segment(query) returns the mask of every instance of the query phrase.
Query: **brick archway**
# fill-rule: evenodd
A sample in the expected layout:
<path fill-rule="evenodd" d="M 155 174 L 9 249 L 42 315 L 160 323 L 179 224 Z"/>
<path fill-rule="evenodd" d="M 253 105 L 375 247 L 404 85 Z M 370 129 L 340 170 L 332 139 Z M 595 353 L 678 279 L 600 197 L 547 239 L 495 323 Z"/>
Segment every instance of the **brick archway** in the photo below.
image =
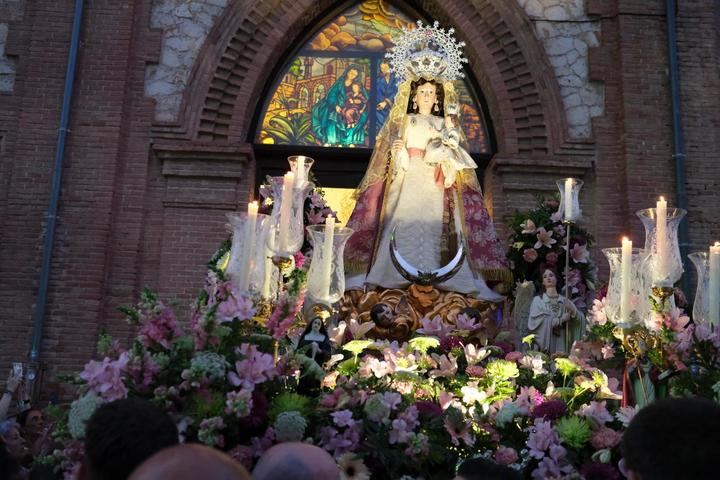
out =
<path fill-rule="evenodd" d="M 567 127 L 554 73 L 547 61 L 543 47 L 537 40 L 523 10 L 515 3 L 502 0 L 450 0 L 442 2 L 427 0 L 419 3 L 421 8 L 444 25 L 454 26 L 460 39 L 466 42 L 465 54 L 486 98 L 494 125 L 500 155 L 545 156 L 554 152 L 564 144 Z M 184 103 L 185 129 L 195 142 L 220 144 L 237 144 L 246 142 L 251 121 L 266 82 L 272 80 L 271 75 L 279 58 L 283 58 L 288 45 L 299 40 L 299 35 L 335 2 L 299 0 L 280 0 L 271 6 L 264 2 L 234 2 L 213 29 L 195 65 Z"/>

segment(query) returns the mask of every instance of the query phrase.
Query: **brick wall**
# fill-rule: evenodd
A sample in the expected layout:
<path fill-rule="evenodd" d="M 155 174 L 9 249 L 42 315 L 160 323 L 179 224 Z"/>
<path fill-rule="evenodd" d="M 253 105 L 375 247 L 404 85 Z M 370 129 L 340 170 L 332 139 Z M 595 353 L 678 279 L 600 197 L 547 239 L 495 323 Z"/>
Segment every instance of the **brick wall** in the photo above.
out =
<path fill-rule="evenodd" d="M 133 302 L 145 284 L 169 299 L 176 299 L 181 315 L 202 285 L 205 263 L 224 237 L 225 212 L 244 207 L 254 187 L 254 154 L 245 140 L 263 86 L 286 47 L 333 2 L 304 0 L 289 2 L 230 2 L 211 28 L 191 70 L 177 117 L 171 121 L 154 120 L 156 105 L 146 94 L 148 66 L 161 63 L 162 31 L 152 28 L 152 0 L 89 0 L 86 5 L 65 164 L 42 353 L 49 370 L 46 394 L 59 388 L 52 378 L 58 372 L 77 370 L 92 354 L 101 328 L 126 341 L 130 334 L 115 307 Z M 660 193 L 673 198 L 675 190 L 663 1 L 586 0 L 584 14 L 599 23 L 598 46 L 588 50 L 588 79 L 604 87 L 604 115 L 593 118 L 590 138 L 572 138 L 555 71 L 533 24 L 519 4 L 498 0 L 420 2 L 420 6 L 441 22 L 454 25 L 466 47 L 470 65 L 488 101 L 499 148 L 486 177 L 487 196 L 503 239 L 505 231 L 500 223 L 516 209 L 531 208 L 535 192 L 554 192 L 554 179 L 575 174 L 586 181 L 582 199 L 586 226 L 597 235 L 600 247 L 616 246 L 622 233 L 629 232 L 638 243 L 643 236 L 633 211 L 651 205 Z M 65 71 L 74 1 L 68 0 L 39 0 L 35 2 L 0 2 L 0 24 L 8 25 L 4 54 L 15 62 L 13 92 L 0 92 L 0 370 L 26 355 L 29 344 Z M 678 20 L 679 50 L 687 157 L 690 239 L 693 248 L 704 247 L 720 236 L 716 214 L 720 176 L 716 167 L 720 97 L 718 50 L 720 0 L 683 1 Z"/>

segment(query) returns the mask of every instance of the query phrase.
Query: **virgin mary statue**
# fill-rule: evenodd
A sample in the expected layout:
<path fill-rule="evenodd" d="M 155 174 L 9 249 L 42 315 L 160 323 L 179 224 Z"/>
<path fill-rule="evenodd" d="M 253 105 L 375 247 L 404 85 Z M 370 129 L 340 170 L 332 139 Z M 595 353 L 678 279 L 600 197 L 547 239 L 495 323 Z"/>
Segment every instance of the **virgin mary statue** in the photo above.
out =
<path fill-rule="evenodd" d="M 458 99 L 452 81 L 461 75 L 462 62 L 461 47 L 449 32 L 417 22 L 419 28 L 405 33 L 389 55 L 394 72 L 401 80 L 392 109 L 376 140 L 376 145 L 365 175 L 355 193 L 356 205 L 347 225 L 355 231 L 346 248 L 346 288 L 374 287 L 405 288 L 410 284 L 394 267 L 390 257 L 390 236 L 395 231 L 397 250 L 403 258 L 421 271 L 430 272 L 448 263 L 458 249 L 457 238 L 464 242 L 466 257 L 456 275 L 435 287 L 490 301 L 501 301 L 503 297 L 488 287 L 486 280 L 505 281 L 510 279 L 504 254 L 485 205 L 475 170 L 477 166 L 464 147 L 465 141 L 458 118 Z"/>

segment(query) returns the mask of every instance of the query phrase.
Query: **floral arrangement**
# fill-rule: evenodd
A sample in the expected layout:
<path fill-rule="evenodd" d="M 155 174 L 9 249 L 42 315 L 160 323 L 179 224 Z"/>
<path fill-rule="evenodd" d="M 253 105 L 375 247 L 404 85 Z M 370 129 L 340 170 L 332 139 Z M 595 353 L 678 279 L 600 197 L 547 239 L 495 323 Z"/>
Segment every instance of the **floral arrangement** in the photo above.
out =
<path fill-rule="evenodd" d="M 566 257 L 566 226 L 562 221 L 558 210 L 559 202 L 555 199 L 547 199 L 539 198 L 537 207 L 529 212 L 516 212 L 508 224 L 512 232 L 509 239 L 510 247 L 507 255 L 516 282 L 534 281 L 540 278 L 541 269 L 550 268 L 556 271 L 563 284 L 569 287 L 570 297 L 577 307 L 585 312 L 595 297 L 594 291 L 597 283 L 597 269 L 590 257 L 589 250 L 595 239 L 584 229 L 576 225 L 571 227 L 570 248 L 570 267 L 567 280 L 564 278 Z"/>
<path fill-rule="evenodd" d="M 273 444 L 286 441 L 312 441 L 335 456 L 345 478 L 422 478 L 426 480 L 451 478 L 460 460 L 482 454 L 534 478 L 547 478 L 579 472 L 589 478 L 612 478 L 616 475 L 620 434 L 635 410 L 617 408 L 617 382 L 582 358 L 552 358 L 538 351 L 518 352 L 498 337 L 495 345 L 487 345 L 477 320 L 460 316 L 456 325 L 445 325 L 439 317 L 425 320 L 412 341 L 402 344 L 363 339 L 367 329 L 352 319 L 328 330 L 337 352 L 323 367 L 294 347 L 302 327 L 299 315 L 306 272 L 298 267 L 289 274 L 285 292 L 265 323 L 256 316 L 262 304 L 248 292 L 237 292 L 216 265 L 222 250 L 211 260 L 206 285 L 193 306 L 188 327 L 181 326 L 171 308 L 146 289 L 137 305 L 123 310 L 139 332 L 128 349 L 121 348 L 118 342 L 104 335 L 98 343 L 99 360 L 91 360 L 74 380 L 79 387 L 77 400 L 60 417 L 56 435 L 64 441 L 65 449 L 47 458 L 71 473 L 81 459 L 84 423 L 99 404 L 128 396 L 142 397 L 162 406 L 175 421 L 184 439 L 224 450 L 248 468 Z M 303 377 L 313 378 L 319 388 L 310 392 L 298 388 Z"/>
<path fill-rule="evenodd" d="M 690 324 L 680 309 L 658 305 L 652 321 L 634 330 L 620 330 L 606 318 L 604 296 L 592 303 L 586 339 L 575 344 L 569 358 L 528 349 L 517 350 L 500 335 L 490 342 L 480 320 L 459 315 L 454 325 L 445 324 L 440 317 L 424 318 L 414 337 L 405 344 L 364 338 L 373 323 L 360 324 L 354 317 L 328 329 L 328 337 L 334 346 L 334 353 L 324 365 L 317 364 L 299 344 L 307 269 L 304 254 L 296 254 L 294 264 L 283 276 L 284 286 L 270 310 L 255 293 L 237 291 L 224 273 L 222 260 L 230 246 L 227 242 L 211 259 L 204 287 L 191 309 L 189 324 L 181 325 L 171 308 L 147 289 L 136 306 L 122 309 L 138 333 L 127 349 L 104 334 L 98 344 L 98 359 L 89 361 L 83 371 L 69 379 L 78 386 L 78 396 L 69 409 L 54 411 L 56 437 L 65 447 L 40 461 L 57 465 L 71 477 L 82 459 L 85 423 L 100 404 L 129 396 L 144 398 L 164 408 L 175 421 L 184 440 L 200 442 L 222 450 L 249 469 L 268 448 L 280 442 L 301 441 L 316 444 L 336 457 L 343 479 L 398 478 L 403 480 L 452 478 L 460 461 L 478 455 L 520 471 L 527 478 L 620 479 L 622 461 L 619 446 L 623 432 L 638 408 L 622 404 L 629 398 L 620 391 L 620 382 L 605 371 L 623 371 L 623 390 L 627 389 L 635 369 L 656 384 L 666 379 L 672 395 L 697 394 L 720 400 L 720 329 Z M 557 204 L 550 200 L 528 214 L 514 218 L 515 242 L 511 251 L 517 279 L 528 279 L 544 264 L 561 264 L 564 253 L 559 246 L 563 225 L 553 218 Z M 594 268 L 586 253 L 593 239 L 579 228 L 571 241 L 571 265 L 578 281 L 570 279 L 575 302 L 581 304 L 594 288 Z M 307 222 L 330 213 L 324 203 L 311 195 L 306 202 Z"/>
<path fill-rule="evenodd" d="M 576 347 L 586 356 L 601 361 L 613 359 L 624 361 L 624 367 L 629 377 L 640 376 L 647 371 L 657 395 L 685 396 L 696 395 L 720 401 L 720 329 L 705 322 L 692 323 L 681 307 L 687 305 L 683 291 L 675 289 L 673 303 L 651 299 L 651 318 L 643 324 L 623 330 L 611 322 L 605 311 L 607 299 L 603 291 L 594 302 L 588 316 L 588 334 L 584 341 L 576 343 Z M 627 392 L 636 396 L 640 392 Z"/>

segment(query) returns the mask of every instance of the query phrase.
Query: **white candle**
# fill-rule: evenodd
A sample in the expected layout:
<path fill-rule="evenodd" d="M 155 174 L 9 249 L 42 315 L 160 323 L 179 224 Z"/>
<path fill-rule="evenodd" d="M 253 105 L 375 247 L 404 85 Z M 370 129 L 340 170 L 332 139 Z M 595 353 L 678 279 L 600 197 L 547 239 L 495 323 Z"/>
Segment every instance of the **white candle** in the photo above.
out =
<path fill-rule="evenodd" d="M 274 266 L 271 259 L 272 257 L 272 253 L 266 246 L 264 249 L 265 253 L 264 257 L 265 265 L 265 275 L 262 287 L 261 297 L 265 299 L 270 299 L 271 285 L 273 270 Z"/>
<path fill-rule="evenodd" d="M 322 264 L 320 280 L 320 285 L 318 289 L 321 296 L 320 300 L 324 300 L 329 298 L 332 270 L 334 231 L 335 219 L 332 215 L 328 215 L 326 218 L 324 235 Z"/>
<path fill-rule="evenodd" d="M 289 247 L 289 229 L 292 212 L 293 195 L 295 175 L 291 172 L 287 172 L 284 176 L 283 190 L 281 196 L 279 220 L 278 244 L 281 252 L 288 253 Z"/>
<path fill-rule="evenodd" d="M 565 220 L 572 220 L 573 216 L 573 208 L 572 195 L 573 179 L 568 177 L 565 181 L 564 190 L 564 200 Z"/>
<path fill-rule="evenodd" d="M 306 180 L 305 171 L 305 157 L 301 155 L 296 158 L 295 166 L 296 164 L 295 173 L 295 188 L 301 188 L 304 184 Z"/>
<path fill-rule="evenodd" d="M 662 195 L 656 205 L 656 237 L 657 273 L 659 278 L 665 278 L 669 273 L 667 270 L 667 255 L 669 254 L 667 240 L 667 203 Z"/>
<path fill-rule="evenodd" d="M 247 221 L 246 219 L 243 244 L 243 252 L 237 285 L 239 291 L 246 291 L 249 289 L 250 267 L 255 250 L 255 234 L 259 203 L 255 201 L 248 204 Z"/>
<path fill-rule="evenodd" d="M 629 322 L 630 308 L 631 277 L 632 265 L 632 242 L 627 237 L 623 237 L 622 242 L 621 271 L 621 284 L 620 307 L 620 321 L 625 323 Z"/>
<path fill-rule="evenodd" d="M 720 242 L 716 242 L 713 246 L 710 247 L 709 263 L 709 319 L 710 323 L 716 326 L 720 325 Z"/>

